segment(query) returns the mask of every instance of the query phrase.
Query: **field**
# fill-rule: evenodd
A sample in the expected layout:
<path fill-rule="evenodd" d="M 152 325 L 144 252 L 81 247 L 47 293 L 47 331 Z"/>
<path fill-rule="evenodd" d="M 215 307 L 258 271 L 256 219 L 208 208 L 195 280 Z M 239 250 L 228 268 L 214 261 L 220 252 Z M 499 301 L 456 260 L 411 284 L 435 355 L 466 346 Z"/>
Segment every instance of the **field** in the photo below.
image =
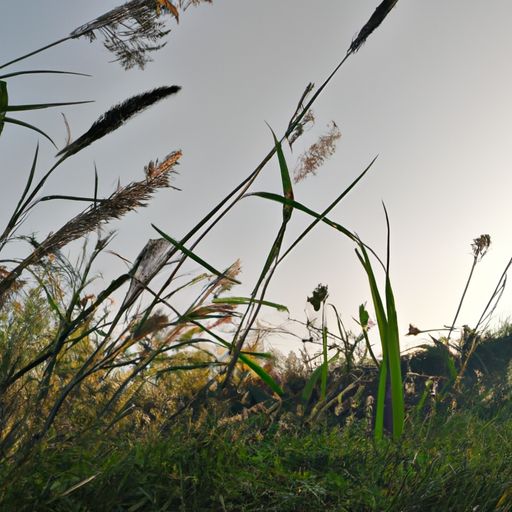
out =
<path fill-rule="evenodd" d="M 490 235 L 482 234 L 471 242 L 472 266 L 451 324 L 440 330 L 423 330 L 411 325 L 408 334 L 424 341 L 415 351 L 402 351 L 391 272 L 390 219 L 385 205 L 386 253 L 382 256 L 355 232 L 329 218 L 333 211 L 374 167 L 375 158 L 320 212 L 296 200 L 293 186 L 314 174 L 334 153 L 341 132 L 335 122 L 299 158 L 294 172 L 290 172 L 288 152 L 315 120 L 312 108 L 320 96 L 328 93 L 333 77 L 365 44 L 396 6 L 398 0 L 381 1 L 321 86 L 307 85 L 283 134 L 277 134 L 269 127 L 270 150 L 249 174 L 178 240 L 153 223 L 154 234 L 133 262 L 122 261 L 126 269 L 109 282 L 103 281 L 96 263 L 111 248 L 113 234 L 106 231 L 108 224 L 148 205 L 157 192 L 171 187 L 183 154 L 179 148 L 146 164 L 139 180 L 120 185 L 105 198 L 98 193 L 98 174 L 91 194 L 56 195 L 47 190 L 47 180 L 84 149 L 107 137 L 114 140 L 118 129 L 142 111 L 181 95 L 179 85 L 160 86 L 123 100 L 103 113 L 84 134 L 72 141 L 67 120 L 68 140 L 50 164 L 41 161 L 38 144 L 16 205 L 0 234 L 0 332 L 0 509 L 8 511 L 437 511 L 512 511 L 512 327 L 508 321 L 492 329 L 488 324 L 504 291 L 510 260 L 474 328 L 457 324 L 475 269 L 491 247 Z M 267 340 L 281 329 L 260 324 L 265 311 L 288 312 L 286 305 L 275 302 L 266 294 L 275 272 L 302 240 L 321 223 L 349 242 L 368 285 L 371 304 L 360 304 L 354 333 L 330 301 L 328 285 L 319 284 L 306 299 L 316 318 L 297 323 L 305 334 L 300 351 L 284 355 L 268 347 Z M 43 127 L 17 119 L 17 113 L 57 107 L 70 108 L 81 102 L 11 104 L 9 94 L 25 76 L 44 73 L 70 79 L 63 70 L 10 69 L 43 51 L 82 38 L 101 41 L 124 69 L 144 68 L 167 37 L 166 24 L 174 23 L 208 0 L 132 0 L 73 30 L 68 36 L 0 66 L 0 136 L 10 137 L 11 124 L 39 133 L 40 144 L 56 144 Z M 252 195 L 264 205 L 278 204 L 283 216 L 271 235 L 258 277 L 247 296 L 239 296 L 240 261 L 219 270 L 197 248 L 244 198 Z M 45 236 L 22 232 L 27 218 L 36 218 L 39 206 L 56 201 L 86 206 Z M 270 162 L 278 163 L 280 191 L 256 192 L 251 187 Z M 311 221 L 290 243 L 288 230 L 298 212 Z M 183 272 L 190 260 L 203 271 L 194 275 Z"/>

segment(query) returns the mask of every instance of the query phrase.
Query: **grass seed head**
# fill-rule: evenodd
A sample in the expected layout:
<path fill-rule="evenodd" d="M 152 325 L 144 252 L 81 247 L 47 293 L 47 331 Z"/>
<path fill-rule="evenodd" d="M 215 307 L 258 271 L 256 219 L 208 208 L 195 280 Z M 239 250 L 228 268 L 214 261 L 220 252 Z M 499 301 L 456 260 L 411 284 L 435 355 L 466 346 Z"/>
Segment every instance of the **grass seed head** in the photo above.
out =
<path fill-rule="evenodd" d="M 357 52 L 371 34 L 379 27 L 391 10 L 399 0 L 383 0 L 376 9 L 368 21 L 363 27 L 349 48 L 349 52 Z"/>
<path fill-rule="evenodd" d="M 147 108 L 172 94 L 175 94 L 182 88 L 176 85 L 159 87 L 144 93 L 136 95 L 113 107 L 105 113 L 92 125 L 88 131 L 58 153 L 57 156 L 68 157 L 80 151 L 91 144 L 120 127 L 133 116 L 141 112 Z"/>

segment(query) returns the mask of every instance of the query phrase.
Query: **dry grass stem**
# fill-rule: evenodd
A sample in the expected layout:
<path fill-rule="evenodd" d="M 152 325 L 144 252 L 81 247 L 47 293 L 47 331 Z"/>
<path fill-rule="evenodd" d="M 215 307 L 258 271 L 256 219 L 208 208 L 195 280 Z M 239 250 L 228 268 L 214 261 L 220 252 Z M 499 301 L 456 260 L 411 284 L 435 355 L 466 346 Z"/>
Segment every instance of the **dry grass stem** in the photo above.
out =
<path fill-rule="evenodd" d="M 330 125 L 327 133 L 323 135 L 300 156 L 296 167 L 294 171 L 294 182 L 297 183 L 301 181 L 311 174 L 315 175 L 317 170 L 325 161 L 328 158 L 335 153 L 337 140 L 341 137 L 341 133 L 338 127 L 333 120 Z"/>
<path fill-rule="evenodd" d="M 132 97 L 113 107 L 101 116 L 91 127 L 88 131 L 71 144 L 67 146 L 56 155 L 66 157 L 68 157 L 80 151 L 94 142 L 122 126 L 127 121 L 135 115 L 172 94 L 176 94 L 182 87 L 174 85 L 156 88 L 152 90 Z"/>

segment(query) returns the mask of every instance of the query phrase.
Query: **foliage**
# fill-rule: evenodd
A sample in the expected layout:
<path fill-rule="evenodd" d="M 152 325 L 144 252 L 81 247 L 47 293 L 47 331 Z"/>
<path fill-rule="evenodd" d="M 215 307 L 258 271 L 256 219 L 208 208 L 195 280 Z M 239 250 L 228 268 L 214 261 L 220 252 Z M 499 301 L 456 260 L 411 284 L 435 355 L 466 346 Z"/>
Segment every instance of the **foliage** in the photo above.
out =
<path fill-rule="evenodd" d="M 79 138 L 62 149 L 40 178 L 37 148 L 20 198 L 0 237 L 0 252 L 22 240 L 29 250 L 0 267 L 0 507 L 6 510 L 433 510 L 448 506 L 450 510 L 486 509 L 509 510 L 512 497 L 509 447 L 502 444 L 511 434 L 509 366 L 496 364 L 494 340 L 486 339 L 477 328 L 464 331 L 457 345 L 449 341 L 475 266 L 490 245 L 488 234 L 473 241 L 474 263 L 448 336 L 407 359 L 400 356 L 397 316 L 390 275 L 389 218 L 386 265 L 360 237 L 328 216 L 368 173 L 375 159 L 320 214 L 296 200 L 282 141 L 292 146 L 313 120 L 312 105 L 347 59 L 356 52 L 395 6 L 396 0 L 382 2 L 327 79 L 316 90 L 309 84 L 281 138 L 272 131 L 272 146 L 259 165 L 180 239 L 153 225 L 158 238 L 148 240 L 131 266 L 93 294 L 92 285 L 98 283 L 96 260 L 113 239 L 102 231 L 109 222 L 147 204 L 158 190 L 169 188 L 182 154 L 174 149 L 162 161 L 150 160 L 140 180 L 121 186 L 108 197 L 97 197 L 97 180 L 90 196 L 41 195 L 50 176 L 81 150 L 114 131 L 139 112 L 181 90 L 173 85 L 138 94 L 109 109 Z M 328 287 L 320 284 L 308 300 L 321 317 L 320 325 L 307 321 L 310 342 L 319 346 L 318 354 L 280 361 L 264 349 L 258 321 L 262 307 L 287 312 L 286 305 L 267 299 L 267 291 L 278 267 L 320 221 L 350 239 L 368 278 L 382 349 L 382 360 L 376 358 L 369 340 L 370 316 L 364 304 L 359 308 L 359 335 L 348 332 L 335 306 L 328 303 Z M 249 195 L 281 204 L 282 219 L 273 236 L 259 274 L 248 297 L 233 295 L 230 289 L 239 283 L 240 262 L 218 270 L 199 252 L 198 245 L 228 213 Z M 187 7 L 209 1 L 131 0 L 72 31 L 69 36 L 5 64 L 0 69 L 71 39 L 100 36 L 125 69 L 149 63 L 149 53 L 161 47 L 168 32 L 160 15 L 169 14 L 176 22 Z M 43 202 L 57 200 L 87 203 L 85 209 L 38 242 L 35 235 L 20 233 L 24 222 Z M 340 132 L 334 122 L 328 134 L 299 159 L 299 179 L 313 173 L 333 151 Z M 6 81 L 15 75 L 64 72 L 52 70 L 31 70 L 0 75 L 0 133 L 7 123 L 21 123 L 5 115 L 11 111 L 31 110 L 71 104 L 10 105 Z M 283 193 L 251 192 L 252 185 L 275 155 Z M 296 212 L 313 217 L 308 227 L 287 247 L 286 233 Z M 96 234 L 94 245 L 89 239 L 77 261 L 69 261 L 60 251 L 71 242 Z M 200 265 L 205 271 L 184 283 L 177 279 L 188 259 Z M 383 266 L 386 284 L 381 295 L 370 257 Z M 506 271 L 484 312 L 490 311 L 503 290 Z M 421 365 L 432 355 L 442 370 L 427 373 Z M 112 299 L 125 285 L 129 287 L 120 303 Z M 327 312 L 334 313 L 336 335 L 327 322 Z M 184 290 L 191 296 L 185 306 L 178 299 Z M 26 125 L 51 140 L 41 129 Z M 462 398 L 461 389 L 468 391 L 470 399 Z M 447 383 L 437 394 L 437 383 Z"/>

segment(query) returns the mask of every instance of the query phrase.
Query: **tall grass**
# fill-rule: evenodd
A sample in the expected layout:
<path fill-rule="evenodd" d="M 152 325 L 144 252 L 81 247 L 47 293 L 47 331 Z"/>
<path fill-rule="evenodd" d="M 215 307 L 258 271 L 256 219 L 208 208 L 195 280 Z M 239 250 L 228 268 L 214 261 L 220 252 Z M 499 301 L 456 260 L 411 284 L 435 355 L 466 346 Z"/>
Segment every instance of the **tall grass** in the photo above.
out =
<path fill-rule="evenodd" d="M 98 257 L 111 245 L 111 236 L 101 234 L 99 228 L 133 210 L 145 207 L 157 191 L 170 188 L 182 152 L 173 149 L 162 161 L 150 161 L 142 171 L 140 180 L 121 186 L 108 197 L 98 197 L 97 179 L 91 195 L 57 195 L 46 192 L 47 181 L 77 154 L 103 137 L 115 137 L 114 132 L 132 117 L 160 101 L 180 101 L 180 86 L 172 85 L 134 95 L 103 113 L 83 135 L 56 153 L 57 159 L 42 171 L 37 148 L 22 193 L 0 236 L 0 252 L 21 239 L 30 247 L 28 253 L 0 267 L 0 461 L 4 466 L 0 495 L 8 496 L 7 481 L 48 447 L 72 446 L 90 439 L 107 443 L 124 436 L 169 432 L 181 414 L 197 419 L 215 399 L 228 397 L 248 368 L 275 398 L 286 395 L 277 377 L 272 373 L 271 356 L 251 341 L 262 308 L 285 309 L 266 295 L 277 268 L 320 221 L 352 240 L 368 278 L 378 321 L 383 353 L 377 403 L 376 437 L 382 440 L 384 407 L 391 407 L 393 438 L 398 439 L 403 431 L 404 415 L 396 313 L 389 275 L 389 239 L 384 309 L 368 255 L 378 255 L 348 228 L 326 217 L 358 185 L 374 163 L 375 159 L 319 214 L 296 200 L 282 142 L 297 139 L 315 101 L 346 61 L 382 22 L 395 3 L 383 2 L 329 76 L 316 91 L 309 85 L 281 137 L 271 132 L 271 148 L 254 170 L 179 239 L 154 224 L 156 239 L 147 241 L 133 264 L 94 295 L 91 291 Z M 280 202 L 283 214 L 249 297 L 231 296 L 231 288 L 238 283 L 239 265 L 235 263 L 217 270 L 198 250 L 199 244 L 240 201 L 251 196 Z M 147 64 L 149 51 L 157 49 L 166 33 L 159 15 L 164 11 L 178 20 L 180 10 L 199 2 L 153 2 L 133 0 L 72 31 L 71 35 L 0 66 L 4 68 L 70 39 L 100 36 L 126 69 Z M 41 203 L 60 200 L 87 204 L 80 213 L 61 224 L 41 241 L 21 232 L 26 219 L 36 215 Z M 322 364 L 303 389 L 306 402 L 319 379 L 321 397 L 311 417 L 316 417 L 331 406 L 334 398 L 328 394 L 329 365 L 336 360 L 329 352 L 325 296 L 322 300 Z M 33 73 L 62 73 L 54 70 L 30 70 L 4 74 L 0 81 L 0 130 L 10 123 L 22 124 L 7 116 L 7 112 L 71 105 L 66 103 L 11 105 L 7 91 L 9 77 Z M 275 156 L 279 169 L 283 194 L 251 191 L 253 183 Z M 296 211 L 313 217 L 311 224 L 287 247 L 285 234 Z M 100 481 L 97 473 L 74 482 L 65 489 L 51 489 L 54 501 L 78 492 Z M 76 261 L 69 261 L 61 252 L 69 243 L 92 236 L 99 233 L 91 248 L 90 240 Z M 199 264 L 205 271 L 184 284 L 177 280 L 187 259 Z M 187 307 L 178 306 L 177 298 L 183 289 L 194 295 Z M 339 317 L 340 336 L 344 339 L 345 360 L 349 366 L 354 349 L 343 336 Z M 361 315 L 362 336 L 371 352 L 366 333 L 368 319 Z M 123 301 L 115 306 L 112 297 L 128 286 Z M 39 127 L 27 126 L 52 141 Z M 330 134 L 329 149 L 337 134 Z M 157 276 L 163 283 L 153 288 Z"/>

